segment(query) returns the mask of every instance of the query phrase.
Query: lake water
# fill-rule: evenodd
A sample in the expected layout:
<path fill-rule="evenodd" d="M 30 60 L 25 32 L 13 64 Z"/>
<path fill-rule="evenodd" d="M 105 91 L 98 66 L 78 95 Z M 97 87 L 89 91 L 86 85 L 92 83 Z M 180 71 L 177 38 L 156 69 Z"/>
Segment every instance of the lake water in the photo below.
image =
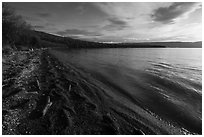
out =
<path fill-rule="evenodd" d="M 137 105 L 138 106 L 158 117 L 173 124 L 178 125 L 191 132 L 202 134 L 202 50 L 200 49 L 167 48 L 124 48 L 122 49 L 90 49 L 68 50 L 59 50 L 54 53 L 58 59 L 66 64 L 67 63 L 73 66 L 79 70 L 88 78 L 94 79 L 102 87 L 109 89 L 106 94 L 110 96 L 115 100 L 122 103 L 127 107 L 135 111 L 133 106 Z"/>

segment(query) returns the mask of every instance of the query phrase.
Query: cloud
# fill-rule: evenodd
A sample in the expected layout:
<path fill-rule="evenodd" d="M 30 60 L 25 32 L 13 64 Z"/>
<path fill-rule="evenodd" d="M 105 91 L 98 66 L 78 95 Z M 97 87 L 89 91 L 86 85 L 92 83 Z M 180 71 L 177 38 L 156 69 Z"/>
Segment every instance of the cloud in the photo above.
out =
<path fill-rule="evenodd" d="M 131 20 L 133 19 L 140 20 L 147 17 L 147 15 L 151 14 L 153 10 L 154 10 L 161 7 L 167 7 L 171 5 L 171 3 L 167 2 L 162 3 L 160 2 L 153 3 L 151 2 L 113 2 L 103 3 L 99 2 L 97 3 L 93 3 L 93 5 L 97 7 L 100 10 L 105 13 L 110 17 L 116 17 L 122 19 L 127 19 Z"/>
<path fill-rule="evenodd" d="M 122 30 L 128 27 L 128 23 L 126 21 L 122 20 L 118 19 L 120 18 L 113 17 L 115 18 L 108 18 L 109 24 L 106 25 L 102 28 L 109 31 L 119 30 Z"/>
<path fill-rule="evenodd" d="M 113 25 L 126 26 L 128 24 L 124 21 L 117 18 L 110 18 L 108 19 Z"/>
<path fill-rule="evenodd" d="M 50 17 L 52 15 L 49 13 L 37 13 L 38 16 L 43 17 Z"/>
<path fill-rule="evenodd" d="M 127 40 L 131 42 L 139 41 L 152 40 L 156 41 L 173 40 L 173 39 L 183 41 L 191 40 L 193 41 L 198 40 L 202 40 L 202 11 L 203 10 L 199 9 L 202 3 L 190 3 L 154 2 L 111 2 L 103 3 L 99 2 L 83 3 L 65 3 L 8 3 L 12 6 L 17 9 L 17 13 L 23 16 L 27 22 L 34 26 L 39 30 L 44 31 L 50 33 L 58 33 L 58 34 L 71 37 L 97 40 L 104 41 L 122 41 Z"/>
<path fill-rule="evenodd" d="M 82 5 L 80 5 L 76 7 L 76 10 L 80 13 L 78 14 L 82 14 L 81 15 L 85 13 L 85 7 Z"/>
<path fill-rule="evenodd" d="M 174 23 L 176 19 L 180 17 L 185 15 L 186 16 L 190 13 L 194 11 L 199 8 L 200 8 L 200 4 L 199 3 L 187 2 L 176 2 L 174 3 L 168 7 L 161 7 L 153 11 L 155 12 L 151 15 L 151 16 L 153 20 L 158 22 L 165 23 Z"/>
<path fill-rule="evenodd" d="M 71 35 L 76 36 L 101 36 L 101 34 L 96 32 L 92 32 L 84 30 L 76 29 L 67 29 L 63 31 L 60 31 L 56 32 L 57 34 L 62 35 L 70 35 L 73 36 Z"/>

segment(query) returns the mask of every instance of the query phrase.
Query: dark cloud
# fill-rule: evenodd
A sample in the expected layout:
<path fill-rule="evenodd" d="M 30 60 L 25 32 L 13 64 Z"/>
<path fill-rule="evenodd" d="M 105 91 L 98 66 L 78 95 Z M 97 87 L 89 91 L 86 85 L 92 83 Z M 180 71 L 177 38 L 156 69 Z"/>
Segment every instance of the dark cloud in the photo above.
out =
<path fill-rule="evenodd" d="M 62 35 L 77 35 L 92 36 L 101 36 L 101 34 L 96 32 L 92 32 L 84 30 L 76 29 L 67 29 L 63 31 L 60 31 L 56 32 L 57 34 Z"/>
<path fill-rule="evenodd" d="M 108 21 L 111 23 L 103 27 L 103 29 L 111 31 L 116 30 L 121 30 L 128 27 L 128 23 L 126 21 L 118 19 L 119 18 L 108 18 Z"/>
<path fill-rule="evenodd" d="M 108 20 L 113 24 L 115 25 L 126 26 L 128 24 L 125 22 L 126 21 L 120 20 L 117 18 L 109 18 Z"/>
<path fill-rule="evenodd" d="M 163 7 L 156 9 L 152 15 L 151 16 L 153 20 L 158 22 L 165 23 L 173 23 L 173 20 L 187 12 L 193 9 L 196 3 L 190 2 L 176 2 L 171 5 L 172 6 L 167 7 Z"/>
<path fill-rule="evenodd" d="M 38 16 L 43 17 L 50 17 L 52 15 L 49 13 L 37 13 Z"/>

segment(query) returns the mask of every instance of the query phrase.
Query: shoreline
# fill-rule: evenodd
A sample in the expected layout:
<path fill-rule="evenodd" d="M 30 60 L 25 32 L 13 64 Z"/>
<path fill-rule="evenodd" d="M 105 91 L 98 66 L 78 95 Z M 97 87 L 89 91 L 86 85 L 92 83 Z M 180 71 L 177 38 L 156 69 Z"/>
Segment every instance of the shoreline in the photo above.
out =
<path fill-rule="evenodd" d="M 14 66 L 6 66 L 5 62 L 3 65 L 4 70 L 3 75 L 3 121 L 3 134 L 68 134 L 121 134 L 110 113 L 103 109 L 98 105 L 92 102 L 86 95 L 82 93 L 82 90 L 77 81 L 74 77 L 75 73 L 73 70 L 68 70 L 59 62 L 49 54 L 47 50 L 40 51 L 22 52 L 16 53 L 12 59 L 7 59 L 16 65 Z M 130 134 L 145 134 L 141 130 L 134 128 Z M 15 75 L 7 75 L 14 72 L 18 73 Z M 67 76 L 61 74 L 66 72 Z M 22 66 L 18 71 L 18 66 Z M 123 134 L 128 134 L 125 130 Z M 6 67 L 13 68 L 11 69 L 6 68 Z M 27 63 L 23 62 L 27 60 Z"/>
<path fill-rule="evenodd" d="M 162 134 L 174 134 L 172 133 L 182 134 L 182 132 L 176 132 L 167 131 L 158 126 L 156 127 L 148 125 L 141 121 L 143 119 L 134 119 L 121 113 L 111 109 L 108 104 L 108 101 L 99 94 L 100 90 L 85 81 L 78 76 L 77 72 L 70 67 L 66 66 L 45 49 L 46 50 L 37 50 L 26 52 L 17 52 L 4 60 L 3 65 L 3 83 L 2 94 L 3 98 L 2 111 L 2 132 L 4 135 L 11 134 L 15 135 L 20 134 L 40 135 L 47 134 L 47 135 L 54 134 L 88 135 L 99 134 L 103 135 L 119 134 L 124 135 Z"/>

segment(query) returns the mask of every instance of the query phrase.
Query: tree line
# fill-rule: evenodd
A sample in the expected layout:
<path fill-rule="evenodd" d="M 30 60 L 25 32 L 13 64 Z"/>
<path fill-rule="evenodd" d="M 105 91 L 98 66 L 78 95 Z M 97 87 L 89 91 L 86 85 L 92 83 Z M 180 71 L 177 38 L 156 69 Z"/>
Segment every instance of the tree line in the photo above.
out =
<path fill-rule="evenodd" d="M 2 44 L 3 48 L 5 47 L 9 47 L 13 49 L 18 49 L 22 46 L 29 47 L 27 48 L 39 47 L 40 45 L 40 38 L 36 35 L 34 33 L 32 29 L 32 26 L 25 21 L 21 16 L 16 14 L 14 9 L 10 7 L 7 3 L 2 3 Z"/>

